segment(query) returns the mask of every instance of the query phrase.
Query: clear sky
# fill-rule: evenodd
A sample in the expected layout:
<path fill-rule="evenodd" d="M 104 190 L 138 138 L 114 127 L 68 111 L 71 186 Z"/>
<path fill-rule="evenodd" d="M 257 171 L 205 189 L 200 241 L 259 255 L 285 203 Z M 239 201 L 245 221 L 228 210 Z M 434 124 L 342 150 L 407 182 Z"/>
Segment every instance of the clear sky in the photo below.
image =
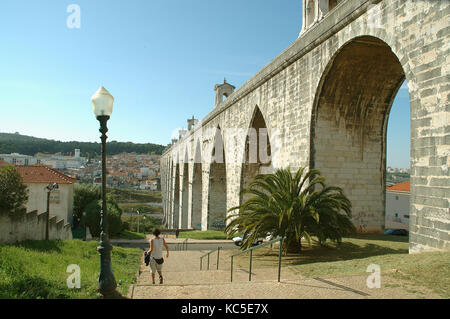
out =
<path fill-rule="evenodd" d="M 214 84 L 223 82 L 223 78 L 238 88 L 297 38 L 301 25 L 301 0 L 128 0 L 43 0 L 39 1 L 3 0 L 0 4 L 0 132 L 17 132 L 26 135 L 65 141 L 99 141 L 98 123 L 93 114 L 90 97 L 103 84 L 115 98 L 114 110 L 109 123 L 108 140 L 168 144 L 175 128 L 186 127 L 186 119 L 194 116 L 200 120 L 212 110 L 214 102 Z M 388 131 L 388 166 L 409 168 L 409 102 L 408 93 L 405 85 L 399 92 L 390 115 Z M 80 28 L 69 28 L 66 21 L 71 14 L 66 8 L 71 4 L 77 4 L 81 11 Z"/>

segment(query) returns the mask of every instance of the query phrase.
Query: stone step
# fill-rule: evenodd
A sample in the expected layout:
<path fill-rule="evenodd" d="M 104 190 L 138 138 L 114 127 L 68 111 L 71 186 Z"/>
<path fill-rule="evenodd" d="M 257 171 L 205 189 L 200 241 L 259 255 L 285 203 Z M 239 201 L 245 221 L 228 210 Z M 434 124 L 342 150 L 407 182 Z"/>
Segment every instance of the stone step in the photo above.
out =
<path fill-rule="evenodd" d="M 231 282 L 231 275 L 230 270 L 191 271 L 163 271 L 164 281 L 164 285 L 186 285 L 205 284 L 226 283 Z M 261 268 L 259 269 L 252 269 L 252 273 L 251 280 L 254 281 L 278 280 L 278 268 Z M 248 269 L 238 268 L 233 270 L 233 282 L 249 282 L 249 273 Z M 148 268 L 141 272 L 137 280 L 138 285 L 151 285 L 151 274 Z M 281 274 L 281 279 L 299 279 L 301 276 L 293 272 L 288 268 L 283 268 Z M 156 275 L 157 283 L 159 277 Z"/>

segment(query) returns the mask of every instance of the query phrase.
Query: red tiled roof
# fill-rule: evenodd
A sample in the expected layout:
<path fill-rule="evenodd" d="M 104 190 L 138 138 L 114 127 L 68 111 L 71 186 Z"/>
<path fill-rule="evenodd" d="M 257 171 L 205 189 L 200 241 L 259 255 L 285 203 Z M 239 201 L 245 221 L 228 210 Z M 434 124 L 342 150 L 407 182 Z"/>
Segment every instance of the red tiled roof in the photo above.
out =
<path fill-rule="evenodd" d="M 404 182 L 393 185 L 386 188 L 387 191 L 397 191 L 410 192 L 410 181 L 406 181 L 408 182 Z"/>
<path fill-rule="evenodd" d="M 39 165 L 23 166 L 15 166 L 16 169 L 21 175 L 24 183 L 49 183 L 68 184 L 72 184 L 78 181 L 73 178 L 59 172 L 47 166 L 37 164 Z"/>

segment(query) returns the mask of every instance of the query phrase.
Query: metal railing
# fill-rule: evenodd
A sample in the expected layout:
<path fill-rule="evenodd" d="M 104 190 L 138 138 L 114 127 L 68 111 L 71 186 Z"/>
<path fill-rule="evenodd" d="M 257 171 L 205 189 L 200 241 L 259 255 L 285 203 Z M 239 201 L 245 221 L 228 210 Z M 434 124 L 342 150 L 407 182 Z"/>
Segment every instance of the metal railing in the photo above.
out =
<path fill-rule="evenodd" d="M 268 245 L 271 245 L 271 249 L 274 243 L 279 242 L 279 246 L 278 267 L 278 282 L 280 282 L 281 276 L 281 264 L 282 246 L 284 238 L 283 237 L 281 238 L 275 239 L 261 244 L 257 246 L 249 248 L 243 251 L 231 255 L 231 283 L 233 280 L 233 265 L 234 257 L 245 253 L 250 252 L 249 261 L 249 281 L 251 281 L 252 273 L 252 266 L 253 250 L 261 248 Z"/>
<path fill-rule="evenodd" d="M 219 268 L 220 250 L 220 249 L 224 248 L 219 246 L 219 247 L 215 248 L 217 249 L 212 250 L 200 257 L 200 270 L 202 270 L 203 260 L 204 257 L 207 257 L 207 270 L 209 270 L 210 262 L 210 255 L 215 252 L 217 251 L 217 271 Z"/>
<path fill-rule="evenodd" d="M 186 251 L 188 246 L 188 238 L 187 238 L 181 243 L 176 243 L 174 250 L 177 251 Z"/>

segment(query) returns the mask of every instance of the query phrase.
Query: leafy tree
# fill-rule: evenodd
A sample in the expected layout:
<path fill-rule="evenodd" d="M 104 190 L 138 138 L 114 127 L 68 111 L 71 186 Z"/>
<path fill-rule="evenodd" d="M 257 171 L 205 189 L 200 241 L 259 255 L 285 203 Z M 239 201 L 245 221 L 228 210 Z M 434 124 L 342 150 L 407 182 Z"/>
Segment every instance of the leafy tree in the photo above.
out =
<path fill-rule="evenodd" d="M 279 169 L 273 174 L 257 175 L 254 180 L 242 193 L 253 195 L 241 205 L 230 209 L 229 211 L 238 211 L 228 217 L 230 221 L 226 228 L 226 232 L 231 236 L 237 233 L 242 233 L 244 237 L 242 249 L 248 248 L 260 237 L 265 237 L 268 232 L 272 233 L 274 237 L 279 236 L 284 237 L 284 249 L 300 251 L 302 246 L 301 239 L 305 238 L 310 244 L 312 236 L 317 236 L 320 243 L 324 243 L 328 238 L 339 243 L 344 235 L 354 232 L 355 228 L 351 221 L 351 203 L 340 188 L 326 186 L 324 177 L 320 177 L 320 171 L 313 169 L 305 173 L 305 168 L 300 168 L 293 176 L 289 169 Z"/>
<path fill-rule="evenodd" d="M 91 185 L 75 185 L 74 192 L 73 213 L 74 219 L 74 227 L 78 226 L 82 218 L 83 213 L 88 205 L 93 202 L 96 202 L 101 199 L 101 188 Z"/>
<path fill-rule="evenodd" d="M 19 172 L 12 166 L 8 165 L 0 169 L 0 212 L 13 212 L 24 206 L 28 199 L 28 191 L 26 186 L 22 182 L 22 178 Z"/>
<path fill-rule="evenodd" d="M 24 206 L 28 199 L 28 190 L 26 186 L 22 183 L 22 177 L 16 169 L 13 166 L 9 165 L 0 169 L 0 212 L 13 212 Z"/>
<path fill-rule="evenodd" d="M 81 224 L 88 226 L 92 236 L 96 237 L 100 236 L 101 229 L 100 225 L 101 219 L 101 214 L 102 200 L 97 200 L 99 201 L 94 201 L 87 205 L 85 209 L 86 215 L 82 219 Z M 122 211 L 117 204 L 115 200 L 110 197 L 108 197 L 106 202 L 107 206 L 107 231 L 109 236 L 119 235 L 122 230 L 122 223 L 121 219 Z"/>

